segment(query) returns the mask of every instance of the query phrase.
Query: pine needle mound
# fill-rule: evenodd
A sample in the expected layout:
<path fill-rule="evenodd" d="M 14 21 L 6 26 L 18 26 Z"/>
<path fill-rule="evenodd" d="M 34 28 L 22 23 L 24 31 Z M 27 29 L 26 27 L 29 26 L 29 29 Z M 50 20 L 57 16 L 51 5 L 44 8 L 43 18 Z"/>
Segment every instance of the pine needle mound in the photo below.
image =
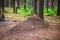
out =
<path fill-rule="evenodd" d="M 33 17 L 29 17 L 26 21 L 22 22 L 19 22 L 16 27 L 13 28 L 7 32 L 2 34 L 1 36 L 0 34 L 0 40 L 60 40 L 59 34 L 60 34 L 57 29 L 51 28 L 50 27 L 46 22 L 39 17 L 35 16 L 31 16 Z M 56 38 L 56 36 L 57 36 L 57 37 Z"/>
<path fill-rule="evenodd" d="M 20 23 L 17 25 L 18 26 L 11 30 L 18 30 L 23 31 L 24 30 L 29 31 L 27 30 L 32 30 L 40 28 L 41 29 L 45 29 L 49 28 L 49 24 L 48 24 L 43 20 L 39 17 L 35 16 L 31 16 L 33 17 L 29 17 L 26 21 L 22 22 L 18 22 Z"/>
<path fill-rule="evenodd" d="M 43 28 L 44 28 L 44 29 L 49 27 L 49 24 L 44 21 L 44 20 L 37 16 L 32 16 L 28 18 L 26 22 L 38 27 Z"/>

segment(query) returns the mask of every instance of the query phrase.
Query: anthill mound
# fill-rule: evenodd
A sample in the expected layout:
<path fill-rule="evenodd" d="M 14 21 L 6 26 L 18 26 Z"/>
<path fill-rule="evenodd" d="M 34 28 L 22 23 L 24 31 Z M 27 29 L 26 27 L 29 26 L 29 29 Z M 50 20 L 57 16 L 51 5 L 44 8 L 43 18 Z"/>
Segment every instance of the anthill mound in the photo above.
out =
<path fill-rule="evenodd" d="M 29 17 L 26 21 L 22 22 L 18 22 L 20 23 L 13 29 L 11 30 L 22 30 L 20 31 L 27 30 L 32 30 L 40 28 L 41 29 L 45 29 L 49 28 L 49 24 L 48 24 L 43 20 L 39 17 L 37 16 L 33 16 Z"/>
<path fill-rule="evenodd" d="M 47 23 L 39 17 L 35 16 L 31 16 L 33 17 L 29 17 L 26 21 L 18 23 L 18 25 L 12 29 L 7 32 L 2 34 L 1 36 L 0 34 L 0 40 L 60 40 L 59 32 L 55 29 L 52 28 L 52 30 Z M 57 36 L 57 37 L 56 38 L 56 36 Z"/>

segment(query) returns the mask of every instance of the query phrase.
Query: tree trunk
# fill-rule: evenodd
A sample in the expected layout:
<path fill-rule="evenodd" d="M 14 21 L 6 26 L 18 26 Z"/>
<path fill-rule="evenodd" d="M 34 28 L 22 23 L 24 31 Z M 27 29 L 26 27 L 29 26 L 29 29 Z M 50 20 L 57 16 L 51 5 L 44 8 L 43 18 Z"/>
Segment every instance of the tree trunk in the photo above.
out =
<path fill-rule="evenodd" d="M 4 11 L 4 0 L 2 0 L 1 4 L 2 2 L 2 14 Z"/>
<path fill-rule="evenodd" d="M 17 0 L 17 8 L 19 8 L 19 0 Z"/>
<path fill-rule="evenodd" d="M 56 0 L 51 0 L 50 7 L 52 10 L 54 7 L 54 1 Z"/>
<path fill-rule="evenodd" d="M 0 17 L 0 21 L 4 21 L 5 18 L 3 13 L 4 9 L 4 0 L 0 0 L 1 4 L 1 10 Z"/>
<path fill-rule="evenodd" d="M 26 4 L 27 0 L 24 0 L 24 8 L 26 11 Z"/>
<path fill-rule="evenodd" d="M 43 12 L 44 4 L 44 0 L 39 0 L 39 17 L 43 19 L 44 19 L 43 15 L 44 17 Z"/>
<path fill-rule="evenodd" d="M 57 15 L 60 16 L 60 0 L 58 0 L 58 6 Z"/>
<path fill-rule="evenodd" d="M 5 6 L 8 7 L 9 5 L 9 0 L 5 0 Z"/>
<path fill-rule="evenodd" d="M 46 8 L 47 12 L 48 12 L 49 0 L 46 0 Z"/>
<path fill-rule="evenodd" d="M 11 0 L 13 1 L 13 11 L 15 14 L 15 0 Z"/>
<path fill-rule="evenodd" d="M 13 7 L 13 0 L 10 0 L 10 6 Z"/>
<path fill-rule="evenodd" d="M 33 11 L 37 16 L 37 0 L 34 0 L 34 6 Z"/>

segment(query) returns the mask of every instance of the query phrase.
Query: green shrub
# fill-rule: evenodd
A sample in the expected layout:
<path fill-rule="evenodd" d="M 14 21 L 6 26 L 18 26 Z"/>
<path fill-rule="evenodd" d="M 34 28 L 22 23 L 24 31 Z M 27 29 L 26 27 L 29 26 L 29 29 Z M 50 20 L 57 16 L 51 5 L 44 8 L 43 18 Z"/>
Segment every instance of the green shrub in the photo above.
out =
<path fill-rule="evenodd" d="M 20 8 L 19 10 L 18 8 L 18 13 L 22 16 L 27 16 L 31 15 L 32 8 L 27 8 L 25 11 L 24 8 Z"/>
<path fill-rule="evenodd" d="M 48 12 L 45 7 L 44 11 L 44 15 L 47 16 L 57 16 L 57 7 L 56 7 L 53 9 L 48 8 Z"/>

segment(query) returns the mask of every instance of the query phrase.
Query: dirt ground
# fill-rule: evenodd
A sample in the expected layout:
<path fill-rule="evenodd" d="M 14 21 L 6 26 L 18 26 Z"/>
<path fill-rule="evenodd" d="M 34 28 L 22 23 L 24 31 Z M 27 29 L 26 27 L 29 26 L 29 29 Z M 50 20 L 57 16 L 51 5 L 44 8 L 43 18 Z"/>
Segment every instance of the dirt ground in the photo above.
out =
<path fill-rule="evenodd" d="M 0 25 L 1 26 L 0 31 L 0 40 L 60 40 L 60 23 L 56 23 L 46 22 L 39 17 L 35 16 L 33 16 L 29 17 L 26 21 L 21 22 L 23 21 L 7 21 L 2 23 L 3 25 Z M 4 23 L 5 24 L 3 24 L 3 23 Z M 9 24 L 8 25 L 8 23 L 9 23 Z"/>

